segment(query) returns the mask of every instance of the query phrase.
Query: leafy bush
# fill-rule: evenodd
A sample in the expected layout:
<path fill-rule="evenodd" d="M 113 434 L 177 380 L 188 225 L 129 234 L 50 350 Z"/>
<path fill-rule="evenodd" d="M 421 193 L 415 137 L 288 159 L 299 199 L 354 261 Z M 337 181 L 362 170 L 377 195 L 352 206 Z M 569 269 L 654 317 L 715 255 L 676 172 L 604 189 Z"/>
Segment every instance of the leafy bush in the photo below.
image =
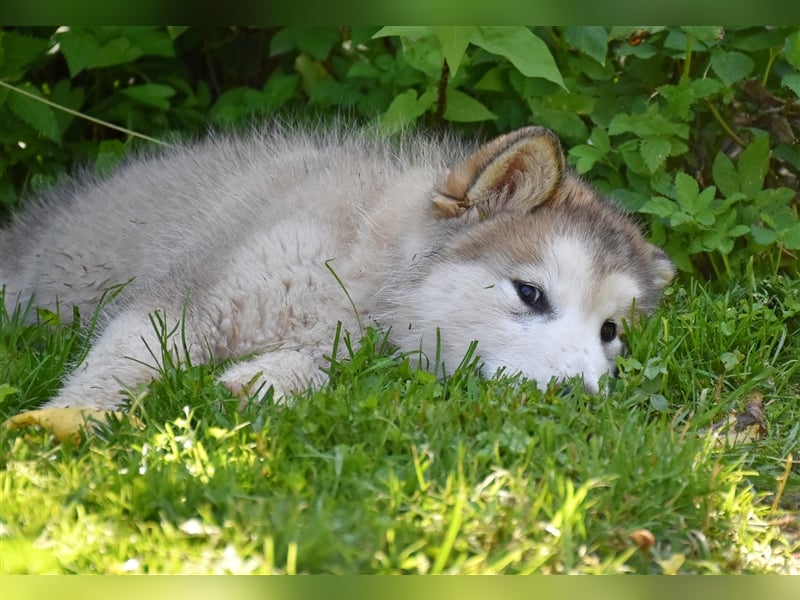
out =
<path fill-rule="evenodd" d="M 797 276 L 800 245 L 798 198 L 800 103 L 800 28 L 794 27 L 594 27 L 313 27 L 255 28 L 115 27 L 5 28 L 0 34 L 0 219 L 6 218 L 25 194 L 53 182 L 77 164 L 89 163 L 103 173 L 144 136 L 199 135 L 209 126 L 228 127 L 281 113 L 341 118 L 362 122 L 377 120 L 389 132 L 412 126 L 453 129 L 466 135 L 489 136 L 531 123 L 548 126 L 563 138 L 571 164 L 649 224 L 655 242 L 664 245 L 682 272 L 726 282 L 740 275 L 751 260 L 762 273 L 784 270 Z"/>

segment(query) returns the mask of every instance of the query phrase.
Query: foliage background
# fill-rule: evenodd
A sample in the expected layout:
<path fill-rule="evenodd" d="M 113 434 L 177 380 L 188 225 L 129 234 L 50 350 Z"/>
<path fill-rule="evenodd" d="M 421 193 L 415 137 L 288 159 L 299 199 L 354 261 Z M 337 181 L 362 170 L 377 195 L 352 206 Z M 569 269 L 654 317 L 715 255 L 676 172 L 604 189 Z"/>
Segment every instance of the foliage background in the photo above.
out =
<path fill-rule="evenodd" d="M 800 109 L 800 30 L 796 27 L 420 27 L 17 27 L 0 29 L 0 221 L 6 220 L 26 196 L 82 165 L 102 173 L 117 163 L 130 147 L 150 143 L 137 136 L 200 135 L 210 127 L 237 127 L 280 114 L 295 119 L 335 117 L 357 122 L 377 121 L 389 132 L 414 126 L 486 137 L 534 122 L 551 128 L 563 139 L 572 166 L 642 219 L 684 273 L 727 282 L 753 260 L 757 270 L 797 272 L 800 226 L 797 215 Z M 91 120 L 36 100 L 52 102 Z M 113 124 L 129 131 L 115 130 L 97 121 Z"/>

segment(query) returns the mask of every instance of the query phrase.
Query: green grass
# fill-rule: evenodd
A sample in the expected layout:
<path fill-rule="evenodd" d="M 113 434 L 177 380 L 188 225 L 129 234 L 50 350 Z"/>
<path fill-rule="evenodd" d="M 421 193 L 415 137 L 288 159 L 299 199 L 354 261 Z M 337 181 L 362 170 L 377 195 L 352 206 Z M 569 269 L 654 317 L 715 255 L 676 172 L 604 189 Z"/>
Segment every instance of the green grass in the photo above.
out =
<path fill-rule="evenodd" d="M 800 282 L 777 276 L 762 281 L 750 276 L 729 291 L 713 292 L 696 282 L 671 288 L 660 311 L 627 332 L 631 348 L 606 396 L 551 389 L 543 393 L 526 381 L 477 379 L 468 363 L 444 381 L 416 368 L 416 357 L 393 355 L 381 334 L 373 331 L 349 359 L 331 366 L 332 385 L 297 397 L 292 407 L 279 407 L 267 396 L 243 408 L 213 379 L 220 366 L 176 364 L 162 355 L 163 379 L 134 392 L 133 411 L 145 428 L 117 419 L 76 445 L 57 445 L 47 433 L 34 429 L 0 433 L 0 573 L 672 573 L 800 573 L 800 484 L 798 475 L 800 412 Z M 86 351 L 86 331 L 58 325 L 57 316 L 42 313 L 39 325 L 23 325 L 19 315 L 0 315 L 0 418 L 37 406 L 55 391 L 67 365 Z M 768 429 L 763 440 L 731 447 L 703 433 L 733 411 L 741 411 L 755 393 L 762 394 Z M 650 550 L 636 547 L 646 529 L 656 542 Z"/>

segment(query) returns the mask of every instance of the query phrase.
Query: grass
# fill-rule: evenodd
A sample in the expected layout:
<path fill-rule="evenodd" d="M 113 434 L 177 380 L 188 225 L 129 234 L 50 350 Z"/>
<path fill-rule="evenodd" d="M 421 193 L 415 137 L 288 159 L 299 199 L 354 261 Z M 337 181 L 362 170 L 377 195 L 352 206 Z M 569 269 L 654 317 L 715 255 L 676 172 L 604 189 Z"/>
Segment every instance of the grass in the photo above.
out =
<path fill-rule="evenodd" d="M 274 405 L 270 393 L 242 408 L 214 378 L 220 365 L 174 365 L 166 351 L 160 357 L 163 379 L 132 393 L 133 414 L 143 422 L 142 430 L 126 419 L 115 420 L 76 444 L 59 445 L 45 432 L 34 429 L 0 432 L 0 573 L 800 573 L 800 484 L 798 474 L 800 414 L 800 282 L 777 275 L 763 280 L 751 276 L 723 293 L 693 282 L 671 288 L 660 311 L 627 331 L 631 353 L 620 361 L 620 377 L 609 381 L 608 395 L 590 395 L 577 388 L 541 392 L 528 382 L 506 378 L 480 380 L 467 363 L 443 381 L 416 367 L 416 357 L 394 355 L 381 332 L 369 331 L 362 347 L 351 347 L 351 359 L 331 365 L 331 386 L 298 396 L 289 408 Z M 87 335 L 80 327 L 59 325 L 57 315 L 41 313 L 37 325 L 24 325 L 19 313 L 0 316 L 0 418 L 35 407 L 55 391 L 67 365 L 85 352 Z M 762 439 L 732 446 L 706 432 L 733 411 L 742 411 L 755 393 L 763 397 L 767 430 Z"/>

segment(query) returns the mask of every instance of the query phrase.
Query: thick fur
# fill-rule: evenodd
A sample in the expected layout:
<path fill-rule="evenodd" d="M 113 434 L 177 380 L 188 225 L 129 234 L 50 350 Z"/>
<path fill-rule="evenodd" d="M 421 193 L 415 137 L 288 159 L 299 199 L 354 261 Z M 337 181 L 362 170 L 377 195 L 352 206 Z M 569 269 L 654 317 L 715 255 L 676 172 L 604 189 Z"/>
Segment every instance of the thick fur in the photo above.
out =
<path fill-rule="evenodd" d="M 135 158 L 103 181 L 85 180 L 55 189 L 22 212 L 10 228 L 0 231 L 1 283 L 5 285 L 7 309 L 33 295 L 37 304 L 50 308 L 78 305 L 83 316 L 91 315 L 107 287 L 131 281 L 102 311 L 100 331 L 84 364 L 78 365 L 48 406 L 118 407 L 125 398 L 119 391 L 156 377 L 149 349 L 159 346 L 149 315 L 158 310 L 171 328 L 184 318 L 189 358 L 196 363 L 212 359 L 244 358 L 224 371 L 220 379 L 236 393 L 272 384 L 278 397 L 320 382 L 338 322 L 355 334 L 366 324 L 390 328 L 392 340 L 403 350 L 419 350 L 432 358 L 441 339 L 440 356 L 446 368 L 456 367 L 474 339 L 484 375 L 522 373 L 544 386 L 551 380 L 580 375 L 589 389 L 597 390 L 599 377 L 612 370 L 622 342 L 600 335 L 605 322 L 619 325 L 632 311 L 651 311 L 674 270 L 664 253 L 647 242 L 630 219 L 565 168 L 561 146 L 549 131 L 532 126 L 475 148 L 413 136 L 389 143 L 365 133 L 310 133 L 275 127 L 243 137 L 217 137 L 198 144 L 182 145 L 157 156 Z M 537 304 L 524 301 L 519 289 L 526 283 L 542 293 Z"/>

